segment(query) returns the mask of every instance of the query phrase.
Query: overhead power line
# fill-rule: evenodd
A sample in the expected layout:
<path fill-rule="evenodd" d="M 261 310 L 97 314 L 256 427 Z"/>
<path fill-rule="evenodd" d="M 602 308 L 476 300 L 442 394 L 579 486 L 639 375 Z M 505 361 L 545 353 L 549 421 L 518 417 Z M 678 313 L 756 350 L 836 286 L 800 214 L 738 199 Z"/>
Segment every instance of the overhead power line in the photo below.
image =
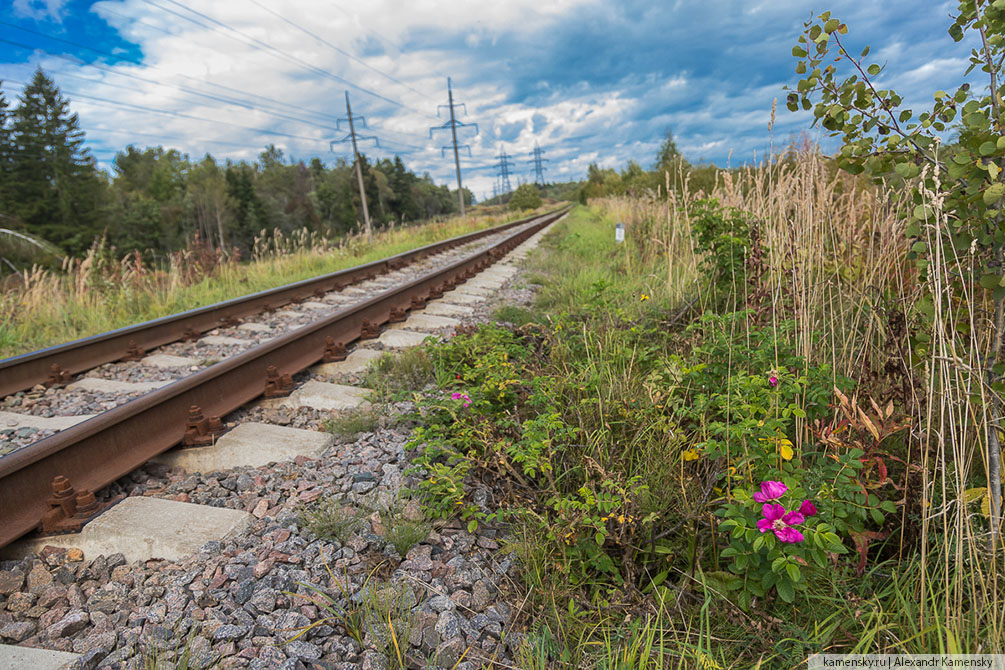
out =
<path fill-rule="evenodd" d="M 333 44 L 329 41 L 313 32 L 305 28 L 270 8 L 255 0 L 248 0 L 252 3 L 273 15 L 289 25 L 306 34 L 339 53 L 367 68 L 423 97 L 432 100 L 431 97 L 417 90 L 410 85 L 389 74 L 367 63 L 363 60 Z"/>
<path fill-rule="evenodd" d="M 146 112 L 229 126 L 261 133 L 295 139 L 301 139 L 316 142 L 321 142 L 321 138 L 292 134 L 274 130 L 254 127 L 216 119 L 212 119 L 168 110 L 162 110 L 140 105 L 119 101 L 66 90 L 61 91 L 69 96 L 117 107 L 127 107 Z M 22 86 L 29 86 L 27 82 L 15 80 L 6 81 Z"/>
<path fill-rule="evenodd" d="M 207 80 L 203 80 L 179 73 L 169 73 L 160 68 L 153 66 L 145 66 L 152 71 L 177 76 L 184 79 L 198 83 L 219 88 L 260 100 L 267 105 L 276 108 L 285 108 L 293 111 L 314 115 L 333 122 L 337 117 L 328 113 L 293 105 L 262 96 L 257 94 Z M 0 25 L 4 25 L 60 43 L 65 44 L 94 53 L 115 59 L 120 59 L 116 54 L 98 49 L 73 41 L 57 37 L 35 30 L 0 20 Z M 22 48 L 40 51 L 48 55 L 67 59 L 72 57 L 53 54 L 39 47 L 11 42 L 3 40 Z M 121 76 L 131 76 L 112 68 L 94 63 L 85 63 L 89 66 L 107 70 Z"/>
<path fill-rule="evenodd" d="M 235 40 L 298 65 L 318 75 L 332 80 L 396 106 L 422 114 L 422 112 L 406 104 L 327 71 L 296 56 L 289 54 L 275 46 L 245 33 L 215 18 L 175 0 L 163 0 L 169 3 L 202 18 L 218 27 L 213 28 L 191 18 L 180 14 L 152 0 L 144 0 L 147 4 L 219 33 L 220 28 L 243 39 L 238 39 L 228 34 Z"/>

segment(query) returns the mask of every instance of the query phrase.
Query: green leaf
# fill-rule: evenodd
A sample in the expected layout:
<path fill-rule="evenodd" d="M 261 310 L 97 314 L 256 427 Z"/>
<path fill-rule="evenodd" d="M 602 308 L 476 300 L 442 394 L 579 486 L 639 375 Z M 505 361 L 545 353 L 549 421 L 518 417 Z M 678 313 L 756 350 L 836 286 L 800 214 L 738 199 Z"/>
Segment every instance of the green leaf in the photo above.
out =
<path fill-rule="evenodd" d="M 1000 286 L 1000 276 L 997 274 L 991 273 L 987 273 L 982 275 L 979 281 L 980 285 L 985 289 L 992 290 Z"/>
<path fill-rule="evenodd" d="M 877 64 L 871 64 L 867 69 L 868 74 L 874 76 L 878 75 L 881 71 L 881 67 Z"/>
<path fill-rule="evenodd" d="M 792 49 L 792 56 L 799 58 L 803 58 L 807 56 L 806 50 L 799 46 L 794 46 Z"/>
<path fill-rule="evenodd" d="M 793 582 L 799 582 L 801 575 L 798 565 L 789 562 L 786 566 L 786 571 Z"/>
<path fill-rule="evenodd" d="M 467 525 L 467 529 L 469 533 L 474 533 L 478 526 L 478 521 L 475 519 L 471 519 Z"/>
<path fill-rule="evenodd" d="M 605 538 L 604 534 L 599 532 L 598 531 L 595 535 L 595 541 L 597 545 L 603 545 Z"/>
<path fill-rule="evenodd" d="M 791 582 L 787 580 L 781 580 L 776 585 L 778 593 L 782 600 L 788 603 L 792 603 L 794 600 L 794 588 Z"/>
<path fill-rule="evenodd" d="M 840 22 L 836 19 L 832 18 L 826 22 L 824 27 L 824 31 L 829 34 L 835 32 L 840 26 Z"/>
<path fill-rule="evenodd" d="M 786 562 L 785 556 L 780 556 L 772 562 L 771 568 L 773 572 L 778 573 L 782 570 Z"/>
<path fill-rule="evenodd" d="M 920 254 L 924 253 L 928 250 L 928 246 L 926 242 L 920 240 L 913 243 L 911 247 L 911 251 L 915 253 Z"/>
<path fill-rule="evenodd" d="M 979 149 L 979 153 L 983 156 L 989 156 L 993 154 L 997 151 L 997 143 L 989 141 L 986 141 L 980 145 Z"/>
<path fill-rule="evenodd" d="M 873 520 L 876 523 L 880 525 L 883 523 L 883 516 L 881 512 L 876 508 L 872 508 L 870 511 L 871 516 Z"/>
<path fill-rule="evenodd" d="M 982 195 L 983 201 L 985 205 L 990 206 L 998 202 L 998 201 L 1005 193 L 1005 184 L 999 183 L 995 183 L 987 188 Z"/>

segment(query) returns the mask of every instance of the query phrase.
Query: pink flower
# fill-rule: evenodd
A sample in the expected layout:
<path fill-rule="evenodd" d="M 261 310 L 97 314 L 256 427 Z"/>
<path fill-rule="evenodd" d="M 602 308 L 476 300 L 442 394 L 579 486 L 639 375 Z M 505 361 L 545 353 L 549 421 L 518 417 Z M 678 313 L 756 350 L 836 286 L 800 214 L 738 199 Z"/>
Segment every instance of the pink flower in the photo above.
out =
<path fill-rule="evenodd" d="M 777 387 L 778 383 L 778 379 L 776 375 L 772 374 L 773 375 L 769 376 L 768 381 L 769 385 L 773 388 Z"/>
<path fill-rule="evenodd" d="M 471 400 L 469 396 L 465 394 L 459 392 L 455 392 L 451 394 L 451 399 L 455 400 L 459 400 L 464 399 L 463 407 L 467 407 L 471 404 Z"/>
<path fill-rule="evenodd" d="M 782 504 L 765 504 L 762 508 L 762 513 L 765 517 L 757 521 L 757 526 L 762 533 L 772 531 L 780 541 L 787 543 L 796 543 L 804 541 L 804 535 L 792 526 L 803 523 L 805 517 L 799 512 L 787 512 Z"/>
<path fill-rule="evenodd" d="M 804 500 L 801 505 L 798 511 L 805 517 L 815 516 L 818 512 L 818 511 L 814 504 L 808 500 Z"/>
<path fill-rule="evenodd" d="M 781 482 L 775 481 L 765 481 L 761 483 L 761 490 L 753 494 L 754 500 L 759 503 L 763 503 L 780 498 L 787 490 L 787 486 Z"/>

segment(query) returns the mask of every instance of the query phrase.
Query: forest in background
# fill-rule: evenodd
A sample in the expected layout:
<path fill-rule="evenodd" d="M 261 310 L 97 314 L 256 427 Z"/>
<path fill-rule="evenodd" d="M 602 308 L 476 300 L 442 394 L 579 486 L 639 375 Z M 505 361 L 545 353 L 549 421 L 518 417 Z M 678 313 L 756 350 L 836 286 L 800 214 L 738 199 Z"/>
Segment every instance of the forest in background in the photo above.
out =
<path fill-rule="evenodd" d="M 26 234 L 50 244 L 52 255 L 79 255 L 101 238 L 121 256 L 137 250 L 150 261 L 184 247 L 196 238 L 213 247 L 247 253 L 262 230 L 287 233 L 302 229 L 335 237 L 353 231 L 362 217 L 359 192 L 352 163 L 339 158 L 332 167 L 314 157 L 309 163 L 288 161 L 282 150 L 270 144 L 255 163 L 220 161 L 208 154 L 198 160 L 172 149 L 129 146 L 115 156 L 111 175 L 100 169 L 84 143 L 85 132 L 53 80 L 39 69 L 14 105 L 0 90 L 0 229 Z M 457 211 L 457 193 L 407 169 L 399 157 L 372 162 L 360 156 L 371 216 L 376 226 L 421 220 Z M 37 258 L 37 249 L 15 235 L 6 235 L 3 255 L 7 271 L 27 258 Z M 474 198 L 465 188 L 467 203 Z"/>

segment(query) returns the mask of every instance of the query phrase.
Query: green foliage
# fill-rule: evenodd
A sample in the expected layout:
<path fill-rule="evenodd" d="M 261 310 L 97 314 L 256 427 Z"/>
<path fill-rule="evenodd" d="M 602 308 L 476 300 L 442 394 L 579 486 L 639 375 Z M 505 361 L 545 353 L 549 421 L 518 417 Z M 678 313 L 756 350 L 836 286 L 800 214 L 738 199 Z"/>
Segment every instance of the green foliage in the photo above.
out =
<path fill-rule="evenodd" d="M 526 183 L 520 185 L 513 193 L 508 204 L 509 209 L 514 210 L 530 210 L 538 208 L 542 205 L 542 200 L 537 184 Z"/>
<path fill-rule="evenodd" d="M 89 246 L 100 232 L 99 216 L 104 186 L 95 166 L 95 162 L 83 145 L 84 136 L 77 115 L 70 112 L 69 103 L 60 93 L 51 79 L 38 69 L 24 90 L 17 106 L 12 112 L 10 129 L 3 134 L 9 138 L 9 179 L 0 208 L 12 220 L 7 227 L 24 231 L 71 252 L 81 252 Z"/>
<path fill-rule="evenodd" d="M 364 386 L 375 390 L 379 397 L 388 398 L 404 392 L 422 388 L 433 377 L 433 366 L 426 351 L 420 347 L 413 347 L 397 353 L 386 353 L 370 363 L 363 382 Z"/>
<path fill-rule="evenodd" d="M 348 235 L 356 230 L 362 208 L 352 166 L 341 159 L 329 167 L 316 158 L 308 165 L 290 163 L 276 146 L 268 146 L 255 163 L 218 162 L 210 155 L 195 161 L 175 150 L 160 147 L 141 149 L 131 145 L 115 156 L 111 182 L 104 179 L 83 144 L 84 132 L 52 79 L 38 69 L 13 111 L 0 91 L 0 226 L 41 238 L 75 255 L 84 252 L 103 233 L 119 252 L 141 251 L 150 260 L 163 253 L 183 249 L 194 236 L 214 247 L 249 254 L 262 231 L 289 233 L 302 229 L 331 236 Z M 455 213 L 458 199 L 446 186 L 437 186 L 428 175 L 420 177 L 407 169 L 399 157 L 370 163 L 362 156 L 364 187 L 377 227 Z"/>
<path fill-rule="evenodd" d="M 694 237 L 695 249 L 702 257 L 703 266 L 712 281 L 712 286 L 719 298 L 738 293 L 737 289 L 747 284 L 747 261 L 752 251 L 750 223 L 745 213 L 732 208 L 724 211 L 714 199 L 704 199 L 693 202 L 691 211 L 692 233 Z"/>
<path fill-rule="evenodd" d="M 299 511 L 299 522 L 318 538 L 335 539 L 343 544 L 361 527 L 364 517 L 362 511 L 333 496 L 326 496 L 313 503 L 301 507 Z"/>
<path fill-rule="evenodd" d="M 371 405 L 367 405 L 343 411 L 322 421 L 322 427 L 327 431 L 338 437 L 352 439 L 361 433 L 374 431 L 379 422 L 379 414 Z"/>
<path fill-rule="evenodd" d="M 405 557 L 411 548 L 423 541 L 429 536 L 431 525 L 422 519 L 416 519 L 406 518 L 402 501 L 398 501 L 395 505 L 381 511 L 380 515 L 384 529 L 383 537 L 397 552 L 401 557 Z"/>
<path fill-rule="evenodd" d="M 893 172 L 910 183 L 909 196 L 914 203 L 906 232 L 912 240 L 911 252 L 923 274 L 927 273 L 933 258 L 954 259 L 959 249 L 970 249 L 984 267 L 976 278 L 972 274 L 968 257 L 951 292 L 969 291 L 973 281 L 992 292 L 995 301 L 1005 297 L 1005 280 L 1001 267 L 1005 230 L 1001 225 L 1000 199 L 1005 192 L 999 178 L 1005 147 L 1005 128 L 999 102 L 1003 91 L 1000 70 L 1005 48 L 1005 9 L 999 2 L 965 0 L 959 3 L 958 13 L 948 32 L 957 43 L 969 32 L 982 39 L 981 48 L 973 50 L 965 76 L 977 68 L 989 76 L 990 89 L 975 96 L 968 82 L 962 82 L 953 92 L 931 91 L 932 106 L 918 112 L 903 107 L 905 98 L 895 91 L 876 86 L 885 65 L 868 60 L 870 48 L 856 49 L 845 43 L 848 28 L 828 12 L 807 23 L 792 52 L 797 59 L 796 72 L 802 76 L 795 90 L 788 93 L 788 109 L 812 109 L 816 121 L 844 143 L 837 160 L 840 167 L 853 174 L 864 173 L 878 178 Z M 948 219 L 948 226 L 938 226 L 931 195 L 938 191 L 942 200 L 940 208 Z M 959 140 L 946 148 L 942 136 L 955 121 Z M 926 341 L 917 341 L 917 354 L 927 354 Z M 922 314 L 932 302 L 929 298 L 919 305 Z M 919 99 L 923 94 L 911 91 L 910 98 Z"/>

